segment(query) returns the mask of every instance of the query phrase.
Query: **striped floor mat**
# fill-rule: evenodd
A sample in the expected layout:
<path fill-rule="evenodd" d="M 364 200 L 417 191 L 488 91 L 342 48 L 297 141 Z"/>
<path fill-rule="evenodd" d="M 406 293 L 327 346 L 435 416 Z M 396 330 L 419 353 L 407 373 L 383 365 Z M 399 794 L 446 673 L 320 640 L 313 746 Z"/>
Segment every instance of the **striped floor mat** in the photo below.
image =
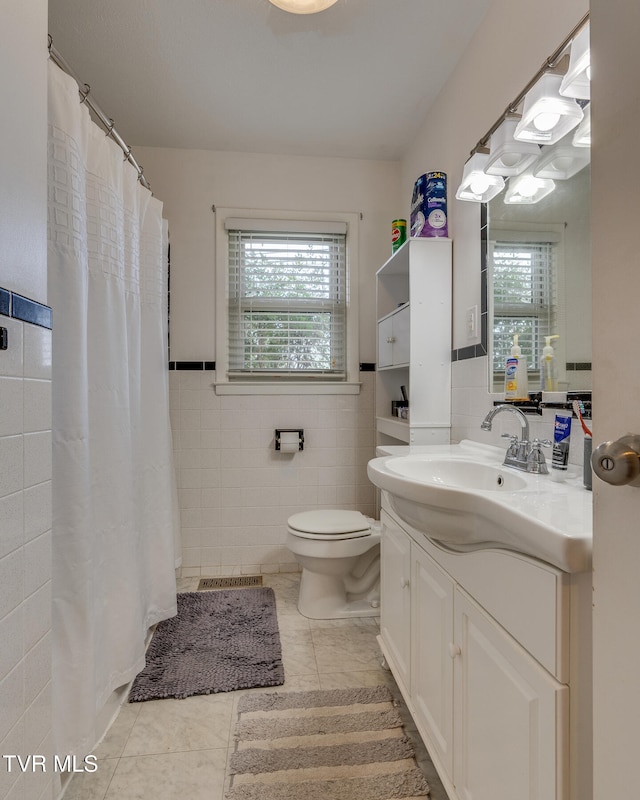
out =
<path fill-rule="evenodd" d="M 404 734 L 401 719 L 387 687 L 250 694 L 240 698 L 235 733 L 235 750 L 231 757 L 231 781 L 225 800 L 387 800 L 425 798 L 429 793 L 427 782 L 415 762 L 413 747 Z"/>

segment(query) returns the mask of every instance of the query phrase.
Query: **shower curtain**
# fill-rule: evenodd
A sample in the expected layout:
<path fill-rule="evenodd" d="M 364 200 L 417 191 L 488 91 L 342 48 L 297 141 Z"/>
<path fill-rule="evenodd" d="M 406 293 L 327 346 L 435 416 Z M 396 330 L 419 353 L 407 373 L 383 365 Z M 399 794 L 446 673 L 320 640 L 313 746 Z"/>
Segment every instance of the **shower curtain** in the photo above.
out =
<path fill-rule="evenodd" d="M 49 61 L 48 226 L 49 301 L 53 309 L 53 386 L 52 683 L 54 748 L 58 754 L 88 755 L 102 734 L 97 721 L 113 691 L 132 680 L 144 666 L 144 650 L 149 627 L 176 613 L 175 544 L 177 506 L 169 424 L 166 319 L 166 264 L 163 259 L 162 204 L 140 185 L 136 169 L 123 160 L 123 152 L 90 118 L 87 108 L 80 104 L 77 82 Z"/>

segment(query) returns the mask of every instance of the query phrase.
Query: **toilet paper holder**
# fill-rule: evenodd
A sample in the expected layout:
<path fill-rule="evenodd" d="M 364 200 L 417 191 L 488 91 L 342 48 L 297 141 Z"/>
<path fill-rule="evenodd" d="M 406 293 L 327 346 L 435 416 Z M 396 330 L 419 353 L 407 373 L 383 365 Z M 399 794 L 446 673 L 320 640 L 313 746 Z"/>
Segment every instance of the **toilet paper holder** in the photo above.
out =
<path fill-rule="evenodd" d="M 302 451 L 304 448 L 304 429 L 275 429 L 275 451 L 289 452 Z"/>

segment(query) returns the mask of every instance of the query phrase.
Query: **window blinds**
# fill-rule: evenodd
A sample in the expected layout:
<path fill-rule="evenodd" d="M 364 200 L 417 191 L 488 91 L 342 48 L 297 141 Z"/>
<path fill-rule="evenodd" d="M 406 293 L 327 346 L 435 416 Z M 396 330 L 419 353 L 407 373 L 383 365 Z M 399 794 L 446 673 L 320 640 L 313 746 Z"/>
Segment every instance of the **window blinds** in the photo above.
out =
<path fill-rule="evenodd" d="M 250 229 L 245 220 L 228 220 L 229 250 L 229 377 L 264 377 L 295 378 L 320 376 L 324 378 L 345 379 L 346 322 L 347 300 L 346 240 L 345 226 L 324 225 L 329 232 L 315 224 L 268 224 L 269 230 Z"/>
<path fill-rule="evenodd" d="M 536 369 L 539 356 L 544 346 L 544 337 L 554 332 L 557 301 L 556 282 L 556 245 L 552 242 L 533 242 L 495 241 L 491 250 L 494 291 L 493 368 L 495 372 L 503 371 L 512 346 L 514 334 L 518 334 L 523 353 L 527 356 L 530 369 Z"/>

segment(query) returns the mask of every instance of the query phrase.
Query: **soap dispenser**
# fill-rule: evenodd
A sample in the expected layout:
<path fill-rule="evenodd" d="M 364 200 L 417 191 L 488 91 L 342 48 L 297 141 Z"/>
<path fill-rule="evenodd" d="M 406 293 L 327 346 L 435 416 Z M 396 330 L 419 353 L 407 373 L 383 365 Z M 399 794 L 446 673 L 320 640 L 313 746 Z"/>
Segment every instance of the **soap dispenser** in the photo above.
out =
<path fill-rule="evenodd" d="M 556 334 L 545 337 L 545 346 L 540 361 L 540 383 L 541 391 L 546 392 L 554 392 L 558 391 L 558 387 L 557 366 L 554 349 L 551 344 L 551 340 L 560 337 Z"/>
<path fill-rule="evenodd" d="M 528 399 L 528 377 L 527 360 L 518 344 L 518 335 L 514 334 L 513 343 L 510 355 L 507 359 L 505 371 L 505 399 L 514 400 L 524 400 Z"/>

